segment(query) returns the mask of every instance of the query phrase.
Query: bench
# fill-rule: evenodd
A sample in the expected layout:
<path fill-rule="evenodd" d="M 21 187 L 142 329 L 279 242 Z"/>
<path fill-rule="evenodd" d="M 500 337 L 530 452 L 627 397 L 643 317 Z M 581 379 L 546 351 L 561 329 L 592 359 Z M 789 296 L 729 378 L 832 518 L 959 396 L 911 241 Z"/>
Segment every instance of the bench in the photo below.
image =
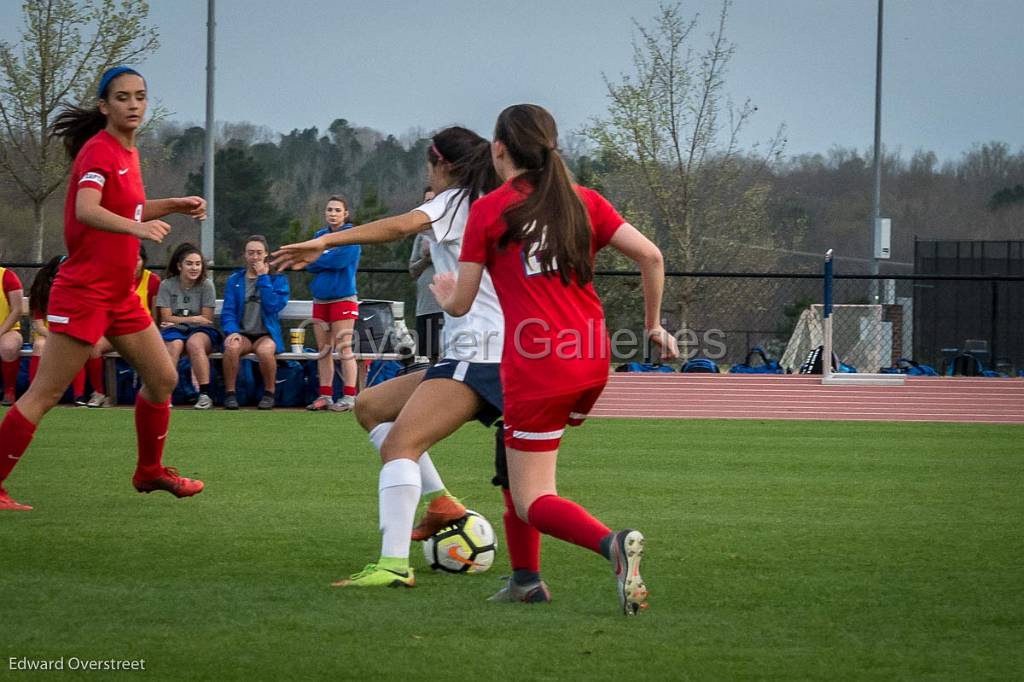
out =
<path fill-rule="evenodd" d="M 307 321 L 312 319 L 313 302 L 308 300 L 293 300 L 288 303 L 277 316 L 282 322 L 295 321 Z M 389 353 L 359 352 L 354 354 L 359 363 L 357 380 L 360 387 L 365 385 L 366 373 L 365 360 L 399 361 L 406 359 L 406 355 L 393 352 Z M 108 388 L 116 385 L 117 375 L 116 362 L 121 356 L 115 351 L 103 355 L 104 359 L 105 379 Z M 274 355 L 280 361 L 308 361 L 318 359 L 318 353 L 314 352 L 297 353 L 288 351 Z M 391 307 L 396 321 L 404 318 L 404 303 L 400 302 L 371 299 L 365 299 L 359 303 L 388 303 Z M 224 299 L 216 299 L 215 317 L 219 317 Z M 26 319 L 29 315 L 28 297 L 23 298 L 23 313 Z M 288 346 L 289 328 L 282 323 L 282 334 Z M 224 357 L 222 352 L 210 353 L 210 360 L 220 360 Z M 32 353 L 31 349 L 23 349 L 19 352 L 21 357 L 29 357 Z M 413 359 L 417 362 L 426 362 L 427 358 L 417 356 Z M 256 355 L 250 353 L 243 358 L 256 359 Z M 335 361 L 339 359 L 339 354 L 335 351 L 332 355 Z M 32 327 L 23 323 L 23 331 Z"/>

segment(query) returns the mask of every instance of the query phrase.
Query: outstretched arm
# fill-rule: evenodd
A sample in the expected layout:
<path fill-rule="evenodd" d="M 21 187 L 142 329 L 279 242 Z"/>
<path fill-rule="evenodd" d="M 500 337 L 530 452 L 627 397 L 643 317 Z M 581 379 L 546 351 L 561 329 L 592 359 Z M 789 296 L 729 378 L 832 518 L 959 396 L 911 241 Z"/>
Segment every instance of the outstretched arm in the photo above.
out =
<path fill-rule="evenodd" d="M 318 238 L 298 243 L 285 245 L 273 252 L 271 266 L 278 271 L 289 269 L 303 269 L 320 257 L 324 250 L 338 246 L 386 242 L 395 241 L 423 230 L 431 224 L 426 214 L 416 209 L 404 214 L 393 216 L 341 231 L 323 235 Z"/>

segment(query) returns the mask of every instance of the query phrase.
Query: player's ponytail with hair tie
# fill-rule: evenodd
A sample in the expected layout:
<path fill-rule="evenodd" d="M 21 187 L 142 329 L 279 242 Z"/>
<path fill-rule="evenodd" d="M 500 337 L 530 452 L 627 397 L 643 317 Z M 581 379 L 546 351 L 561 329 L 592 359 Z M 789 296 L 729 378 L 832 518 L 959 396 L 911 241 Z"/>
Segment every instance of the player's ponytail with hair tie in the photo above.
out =
<path fill-rule="evenodd" d="M 436 144 L 432 143 L 430 149 L 440 162 L 446 161 L 445 157 L 437 147 Z"/>
<path fill-rule="evenodd" d="M 57 117 L 52 128 L 52 135 L 63 139 L 65 150 L 69 158 L 74 159 L 87 141 L 106 127 L 107 117 L 99 110 L 98 106 L 87 108 L 68 106 Z"/>
<path fill-rule="evenodd" d="M 574 187 L 571 174 L 557 150 L 557 127 L 551 114 L 538 105 L 524 104 L 508 107 L 499 115 L 495 130 L 495 139 L 503 143 L 515 167 L 523 171 L 514 181 L 529 184 L 533 189 L 524 199 L 503 211 L 507 229 L 498 241 L 499 249 L 518 242 L 526 253 L 532 250 L 545 274 L 558 276 L 564 285 L 569 285 L 573 279 L 581 286 L 593 280 L 593 263 L 590 248 L 592 237 L 589 215 Z M 534 224 L 545 229 L 533 229 Z"/>
<path fill-rule="evenodd" d="M 428 161 L 432 166 L 445 161 L 449 166 L 445 169 L 451 181 L 451 187 L 463 189 L 467 192 L 445 208 L 445 213 L 457 210 L 459 204 L 465 203 L 470 206 L 478 198 L 496 188 L 500 183 L 491 159 L 489 141 L 470 130 L 459 126 L 454 126 L 442 130 L 433 136 L 427 155 Z"/>

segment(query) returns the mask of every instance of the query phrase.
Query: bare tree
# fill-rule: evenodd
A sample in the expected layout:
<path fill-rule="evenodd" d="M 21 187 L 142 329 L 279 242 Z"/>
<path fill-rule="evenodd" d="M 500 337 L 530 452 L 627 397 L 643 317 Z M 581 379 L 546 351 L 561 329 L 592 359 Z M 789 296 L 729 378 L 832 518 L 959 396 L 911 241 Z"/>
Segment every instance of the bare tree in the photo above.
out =
<path fill-rule="evenodd" d="M 95 100 L 95 88 L 103 71 L 117 64 L 136 63 L 159 47 L 156 29 L 145 25 L 149 10 L 146 0 L 27 0 L 23 4 L 24 25 L 17 44 L 0 42 L 0 175 L 7 176 L 18 190 L 32 202 L 36 234 L 33 257 L 42 261 L 44 230 L 44 202 L 64 181 L 69 164 L 62 146 L 52 136 L 51 126 L 60 106 L 66 104 L 81 106 Z"/>
<path fill-rule="evenodd" d="M 736 48 L 724 37 L 730 2 L 726 0 L 704 50 L 691 48 L 699 18 L 684 19 L 679 6 L 662 6 L 652 28 L 634 22 L 638 37 L 634 39 L 633 72 L 615 83 L 606 78 L 609 102 L 608 116 L 594 120 L 580 132 L 595 144 L 599 155 L 601 184 L 613 194 L 639 228 L 647 232 L 664 251 L 668 267 L 694 272 L 713 265 L 724 268 L 748 245 L 770 241 L 766 228 L 771 169 L 780 157 L 784 143 L 782 125 L 762 153 L 756 147 L 742 149 L 738 136 L 757 109 L 748 100 L 736 108 L 724 93 L 726 71 Z M 678 300 L 682 321 L 687 319 L 687 301 L 693 297 L 693 283 L 681 282 L 670 288 L 670 295 Z"/>

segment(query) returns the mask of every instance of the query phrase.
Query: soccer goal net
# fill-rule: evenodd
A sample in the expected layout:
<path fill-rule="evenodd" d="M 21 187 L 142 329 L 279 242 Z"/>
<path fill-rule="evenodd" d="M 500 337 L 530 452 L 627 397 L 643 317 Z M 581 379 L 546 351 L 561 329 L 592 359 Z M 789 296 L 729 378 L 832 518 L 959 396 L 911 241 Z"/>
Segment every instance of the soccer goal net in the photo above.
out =
<path fill-rule="evenodd" d="M 898 344 L 894 344 L 894 329 L 893 308 L 900 307 L 875 304 L 843 304 L 832 306 L 832 349 L 840 361 L 855 368 L 860 372 L 878 372 L 881 368 L 891 366 L 901 354 Z M 812 349 L 824 344 L 824 332 L 822 320 L 823 306 L 815 303 L 802 312 L 789 341 L 781 361 L 782 365 L 796 372 Z"/>

